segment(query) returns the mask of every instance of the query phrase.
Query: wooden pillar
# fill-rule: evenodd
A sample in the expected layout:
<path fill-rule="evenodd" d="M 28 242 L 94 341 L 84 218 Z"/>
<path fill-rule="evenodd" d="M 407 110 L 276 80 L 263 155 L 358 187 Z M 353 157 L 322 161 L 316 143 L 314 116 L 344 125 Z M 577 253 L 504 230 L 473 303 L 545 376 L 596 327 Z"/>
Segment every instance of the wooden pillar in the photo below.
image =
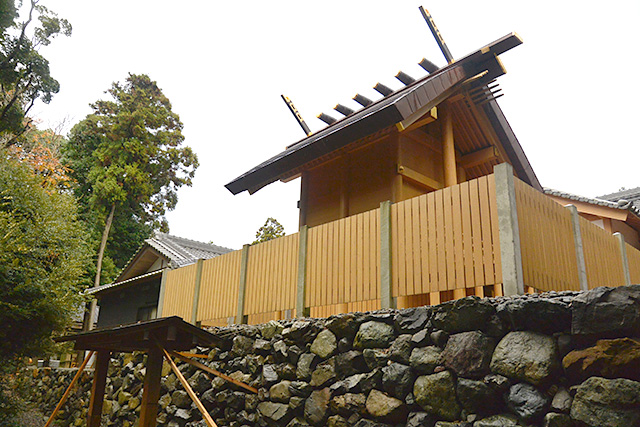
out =
<path fill-rule="evenodd" d="M 306 273 L 307 251 L 307 246 L 308 226 L 301 226 L 299 233 L 299 251 L 297 283 L 296 302 L 296 318 L 305 317 L 309 315 L 309 309 L 305 306 L 306 294 Z"/>
<path fill-rule="evenodd" d="M 391 205 L 390 201 L 383 201 L 380 206 L 380 228 L 381 232 L 380 263 L 380 289 L 381 309 L 393 308 L 392 288 L 391 273 L 392 269 L 391 226 L 391 213 L 390 211 Z"/>
<path fill-rule="evenodd" d="M 145 377 L 144 378 L 143 393 L 138 427 L 155 427 L 157 424 L 158 402 L 160 396 L 161 386 L 161 375 L 163 360 L 163 351 L 159 348 L 150 348 L 148 352 Z"/>
<path fill-rule="evenodd" d="M 191 322 L 194 326 L 197 324 L 198 310 L 199 301 L 201 284 L 202 276 L 203 265 L 204 259 L 198 259 L 196 263 L 196 274 L 194 288 L 194 294 L 192 306 L 192 311 Z"/>
<path fill-rule="evenodd" d="M 450 105 L 445 101 L 440 108 L 442 121 L 442 132 L 443 154 L 443 164 L 444 186 L 447 187 L 452 186 L 457 184 L 457 175 L 456 158 L 453 129 L 453 121 Z"/>
<path fill-rule="evenodd" d="M 390 152 L 389 159 L 392 160 L 393 167 L 396 168 L 396 172 L 393 176 L 391 203 L 397 203 L 404 200 L 403 189 L 403 177 L 397 170 L 397 165 L 402 165 L 403 158 L 400 143 L 400 135 L 396 133 L 390 136 Z"/>
<path fill-rule="evenodd" d="M 466 171 L 463 167 L 459 166 L 458 168 L 457 166 L 457 182 L 460 183 L 467 181 L 466 172 Z"/>
<path fill-rule="evenodd" d="M 111 352 L 106 350 L 99 350 L 97 354 L 96 362 L 90 400 L 89 411 L 87 425 L 89 427 L 100 427 L 101 423 L 101 419 L 107 375 L 107 372 L 111 356 Z"/>
<path fill-rule="evenodd" d="M 244 311 L 246 290 L 248 259 L 250 245 L 246 244 L 242 248 L 241 263 L 240 279 L 238 294 L 238 302 L 235 323 L 240 324 L 244 323 Z"/>
<path fill-rule="evenodd" d="M 506 296 L 524 294 L 524 283 L 520 240 L 515 193 L 515 186 L 512 166 L 507 163 L 502 163 L 494 167 L 496 199 L 502 269 L 503 281 L 503 291 Z"/>
<path fill-rule="evenodd" d="M 340 177 L 340 209 L 339 218 L 345 218 L 349 216 L 349 159 L 348 155 L 344 155 L 339 161 Z"/>

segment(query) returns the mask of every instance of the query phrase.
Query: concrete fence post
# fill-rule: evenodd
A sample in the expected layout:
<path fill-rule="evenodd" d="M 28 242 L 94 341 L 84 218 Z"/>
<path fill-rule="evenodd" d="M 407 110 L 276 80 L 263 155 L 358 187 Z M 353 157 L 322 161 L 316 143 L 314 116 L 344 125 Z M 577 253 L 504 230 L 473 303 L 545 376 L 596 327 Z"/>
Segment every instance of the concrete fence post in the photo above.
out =
<path fill-rule="evenodd" d="M 246 290 L 247 276 L 248 258 L 250 245 L 246 244 L 242 248 L 241 263 L 241 267 L 239 283 L 238 296 L 237 312 L 235 320 L 235 324 L 240 324 L 245 323 L 244 309 L 245 301 Z"/>
<path fill-rule="evenodd" d="M 514 178 L 512 166 L 507 163 L 502 163 L 494 167 L 495 182 L 500 244 L 504 295 L 524 294 L 524 286 L 522 260 L 521 248 L 516 203 Z"/>
<path fill-rule="evenodd" d="M 166 286 L 168 272 L 169 268 L 167 267 L 162 269 L 160 286 L 158 299 L 157 312 L 157 317 L 160 318 L 164 315 L 162 313 L 163 311 L 164 301 Z"/>
<path fill-rule="evenodd" d="M 583 292 L 589 290 L 588 285 L 585 259 L 584 254 L 584 248 L 583 244 L 578 211 L 576 206 L 570 204 L 565 206 L 571 214 L 571 218 L 576 256 L 578 273 L 580 288 Z"/>
<path fill-rule="evenodd" d="M 385 201 L 380 204 L 380 228 L 381 232 L 380 265 L 380 296 L 382 309 L 394 308 L 394 302 L 392 296 L 392 291 L 391 274 L 392 270 L 391 225 L 391 201 Z"/>
<path fill-rule="evenodd" d="M 308 226 L 303 224 L 299 231 L 299 250 L 297 283 L 296 296 L 296 317 L 305 317 L 309 316 L 309 308 L 305 307 L 306 293 L 307 247 Z"/>
<path fill-rule="evenodd" d="M 624 275 L 625 285 L 629 286 L 631 283 L 629 266 L 627 253 L 625 243 L 624 237 L 621 233 L 617 232 L 613 234 L 617 239 L 619 243 L 620 251 L 621 255 L 621 259 Z"/>
<path fill-rule="evenodd" d="M 198 259 L 196 263 L 196 273 L 194 287 L 194 293 L 192 307 L 191 323 L 195 325 L 197 324 L 198 309 L 200 293 L 203 265 L 204 259 Z"/>

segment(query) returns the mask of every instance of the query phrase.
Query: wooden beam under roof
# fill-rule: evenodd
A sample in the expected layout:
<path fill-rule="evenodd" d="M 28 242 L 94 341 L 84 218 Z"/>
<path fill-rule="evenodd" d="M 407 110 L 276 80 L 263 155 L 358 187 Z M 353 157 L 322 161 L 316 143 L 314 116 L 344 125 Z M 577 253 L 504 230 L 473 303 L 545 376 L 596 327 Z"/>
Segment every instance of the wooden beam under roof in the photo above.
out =
<path fill-rule="evenodd" d="M 437 119 L 437 107 L 428 108 L 422 109 L 410 117 L 400 122 L 396 123 L 397 131 L 407 131 L 412 130 L 433 122 Z"/>
<path fill-rule="evenodd" d="M 405 179 L 421 187 L 431 190 L 438 190 L 444 188 L 444 185 L 440 182 L 435 180 L 412 169 L 406 166 L 402 165 L 397 165 L 397 173 Z"/>
<path fill-rule="evenodd" d="M 459 165 L 464 168 L 468 168 L 489 162 L 498 159 L 498 150 L 494 146 L 490 146 L 485 148 L 466 154 L 460 157 L 458 161 Z"/>

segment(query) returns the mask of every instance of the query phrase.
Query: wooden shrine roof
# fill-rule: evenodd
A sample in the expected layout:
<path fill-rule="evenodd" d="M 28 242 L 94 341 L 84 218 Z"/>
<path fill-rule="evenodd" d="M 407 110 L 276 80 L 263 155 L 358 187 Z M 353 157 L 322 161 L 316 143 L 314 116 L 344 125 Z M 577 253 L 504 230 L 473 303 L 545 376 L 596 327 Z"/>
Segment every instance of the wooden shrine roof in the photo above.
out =
<path fill-rule="evenodd" d="M 96 330 L 55 338 L 55 342 L 64 342 L 75 341 L 75 350 L 104 350 L 121 352 L 146 351 L 158 345 L 167 350 L 185 351 L 197 346 L 213 346 L 215 339 L 214 335 L 200 328 L 186 322 L 177 316 L 174 316 Z"/>
<path fill-rule="evenodd" d="M 474 78 L 478 78 L 477 84 L 483 84 L 503 74 L 504 70 L 496 57 L 523 42 L 516 34 L 512 33 L 497 40 L 470 54 L 412 83 L 309 136 L 290 146 L 284 151 L 250 170 L 224 186 L 235 195 L 246 190 L 253 193 L 265 186 L 280 179 L 291 178 L 294 173 L 306 164 L 341 149 L 349 144 L 402 122 L 423 114 L 453 94 L 466 82 Z M 496 101 L 491 100 L 482 106 L 505 150 L 518 176 L 533 187 L 543 190 L 520 145 Z"/>

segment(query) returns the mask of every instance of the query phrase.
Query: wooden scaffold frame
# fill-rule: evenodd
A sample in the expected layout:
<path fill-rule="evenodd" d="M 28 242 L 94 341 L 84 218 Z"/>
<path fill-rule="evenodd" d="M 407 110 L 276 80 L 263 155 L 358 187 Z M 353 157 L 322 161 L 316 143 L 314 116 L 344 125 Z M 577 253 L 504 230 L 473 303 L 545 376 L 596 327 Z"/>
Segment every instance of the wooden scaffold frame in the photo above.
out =
<path fill-rule="evenodd" d="M 173 360 L 175 358 L 254 393 L 259 392 L 255 388 L 227 376 L 199 362 L 190 359 L 196 355 L 184 352 L 197 346 L 212 347 L 215 343 L 215 336 L 184 321 L 180 317 L 175 316 L 98 330 L 57 338 L 58 342 L 73 341 L 75 350 L 90 351 L 44 427 L 50 426 L 92 357 L 96 356 L 95 368 L 87 423 L 88 427 L 100 427 L 109 362 L 113 352 L 126 352 L 141 351 L 147 353 L 146 369 L 143 386 L 143 392 L 138 427 L 153 427 L 157 426 L 158 402 L 160 395 L 161 374 L 163 361 L 167 362 L 200 412 L 209 427 L 218 427 Z"/>

